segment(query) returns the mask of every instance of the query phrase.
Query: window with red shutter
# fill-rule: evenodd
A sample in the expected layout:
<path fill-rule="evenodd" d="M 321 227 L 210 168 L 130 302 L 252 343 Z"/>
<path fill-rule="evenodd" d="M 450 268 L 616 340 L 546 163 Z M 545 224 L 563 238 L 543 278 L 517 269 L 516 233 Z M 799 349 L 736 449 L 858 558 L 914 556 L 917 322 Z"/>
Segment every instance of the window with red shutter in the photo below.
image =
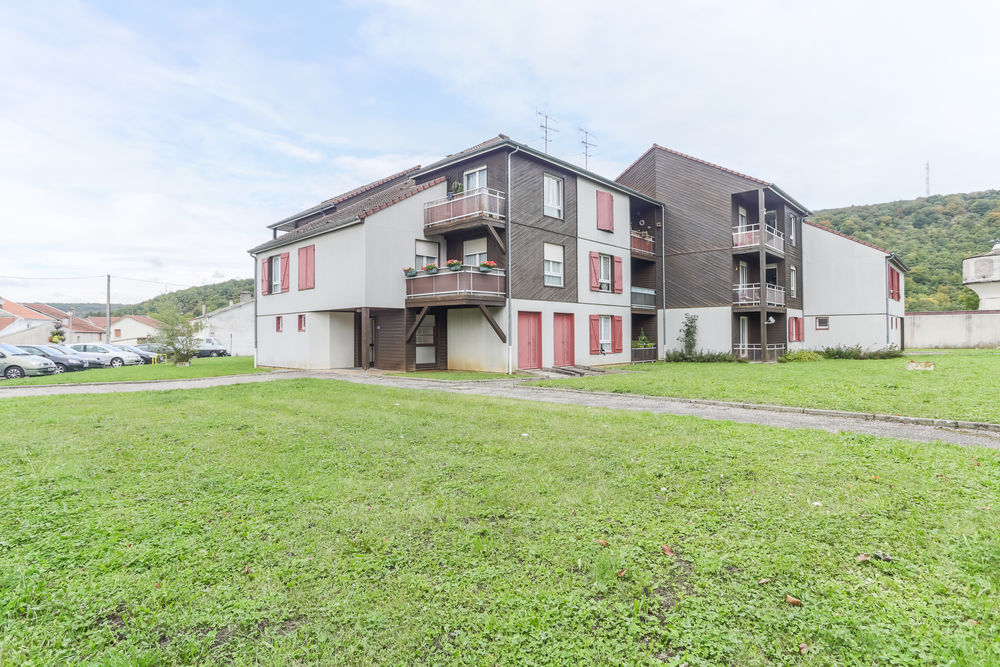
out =
<path fill-rule="evenodd" d="M 282 332 L 283 324 L 283 320 L 282 316 L 276 316 L 275 321 L 275 332 Z"/>
<path fill-rule="evenodd" d="M 613 195 L 607 192 L 597 191 L 597 229 L 612 232 L 614 231 L 614 218 Z"/>
<path fill-rule="evenodd" d="M 298 314 L 298 331 L 303 332 L 306 330 L 306 314 Z"/>
<path fill-rule="evenodd" d="M 612 353 L 620 353 L 623 349 L 623 318 L 620 316 L 612 316 L 612 331 L 611 333 Z"/>
<path fill-rule="evenodd" d="M 614 266 L 613 271 L 613 291 L 616 293 L 623 293 L 623 278 L 622 257 L 615 256 L 613 259 Z"/>
<path fill-rule="evenodd" d="M 281 292 L 285 292 L 289 290 L 290 286 L 290 268 L 289 253 L 282 253 L 280 256 L 281 278 L 280 286 Z"/>
<path fill-rule="evenodd" d="M 298 289 L 301 290 L 311 289 L 315 287 L 314 272 L 314 267 L 315 245 L 298 248 Z"/>
<path fill-rule="evenodd" d="M 600 255 L 596 252 L 589 252 L 590 278 L 590 287 L 591 291 L 600 291 Z"/>
<path fill-rule="evenodd" d="M 590 354 L 600 354 L 600 335 L 599 331 L 600 321 L 600 316 L 596 315 L 589 315 L 589 322 L 590 346 Z"/>
<path fill-rule="evenodd" d="M 268 257 L 261 260 L 261 293 L 264 295 L 270 294 L 271 275 L 270 277 L 271 262 L 269 257 Z"/>

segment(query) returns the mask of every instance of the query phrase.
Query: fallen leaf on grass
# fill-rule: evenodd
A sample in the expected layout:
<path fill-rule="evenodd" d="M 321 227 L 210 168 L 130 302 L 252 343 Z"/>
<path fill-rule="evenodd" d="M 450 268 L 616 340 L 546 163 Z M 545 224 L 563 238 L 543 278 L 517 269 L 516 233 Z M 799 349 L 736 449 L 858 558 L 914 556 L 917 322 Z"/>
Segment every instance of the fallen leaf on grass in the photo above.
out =
<path fill-rule="evenodd" d="M 859 562 L 863 562 L 868 561 L 871 559 L 871 555 L 870 555 L 866 553 L 861 553 L 855 558 Z"/>
<path fill-rule="evenodd" d="M 802 602 L 801 600 L 790 595 L 786 594 L 785 601 L 789 604 L 795 606 L 802 606 Z"/>
<path fill-rule="evenodd" d="M 978 626 L 979 622 L 971 618 L 967 620 L 967 623 L 972 626 Z"/>
<path fill-rule="evenodd" d="M 609 543 L 606 540 L 602 539 L 597 539 L 596 542 L 601 546 L 606 548 L 609 547 Z"/>
<path fill-rule="evenodd" d="M 871 480 L 873 480 L 874 481 L 879 479 L 879 476 L 877 475 L 871 475 Z"/>
<path fill-rule="evenodd" d="M 244 568 L 243 573 L 247 576 L 250 572 L 249 564 L 247 563 Z"/>
<path fill-rule="evenodd" d="M 767 578 L 761 578 L 758 583 L 761 585 L 763 585 L 769 583 L 771 580 Z"/>
<path fill-rule="evenodd" d="M 617 572 L 617 577 L 622 578 L 627 572 L 627 568 L 624 568 Z"/>
<path fill-rule="evenodd" d="M 669 546 L 667 545 L 662 545 L 661 550 L 665 555 L 670 556 L 674 556 L 675 554 L 674 550 Z"/>
<path fill-rule="evenodd" d="M 162 584 L 162 582 L 156 582 L 154 585 L 155 588 L 161 588 Z"/>
<path fill-rule="evenodd" d="M 804 643 L 800 643 L 799 648 L 799 652 L 804 655 L 809 649 L 810 648 L 808 644 Z"/>

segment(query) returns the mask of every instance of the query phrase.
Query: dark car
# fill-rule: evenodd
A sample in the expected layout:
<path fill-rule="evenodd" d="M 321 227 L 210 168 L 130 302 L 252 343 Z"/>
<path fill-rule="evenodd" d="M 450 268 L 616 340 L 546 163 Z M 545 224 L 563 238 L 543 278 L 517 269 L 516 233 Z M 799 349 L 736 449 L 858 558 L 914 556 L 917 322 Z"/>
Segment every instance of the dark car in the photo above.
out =
<path fill-rule="evenodd" d="M 55 373 L 84 370 L 89 367 L 89 361 L 76 355 L 71 355 L 63 352 L 53 347 L 45 345 L 22 345 L 16 346 L 28 353 L 47 358 L 55 363 L 56 369 Z"/>
<path fill-rule="evenodd" d="M 117 344 L 116 347 L 124 349 L 139 355 L 143 364 L 147 364 L 162 363 L 166 360 L 166 356 L 153 351 L 142 349 L 137 346 Z"/>
<path fill-rule="evenodd" d="M 147 352 L 156 353 L 164 356 L 168 355 L 169 351 L 170 351 L 168 347 L 159 343 L 142 343 L 133 347 Z"/>

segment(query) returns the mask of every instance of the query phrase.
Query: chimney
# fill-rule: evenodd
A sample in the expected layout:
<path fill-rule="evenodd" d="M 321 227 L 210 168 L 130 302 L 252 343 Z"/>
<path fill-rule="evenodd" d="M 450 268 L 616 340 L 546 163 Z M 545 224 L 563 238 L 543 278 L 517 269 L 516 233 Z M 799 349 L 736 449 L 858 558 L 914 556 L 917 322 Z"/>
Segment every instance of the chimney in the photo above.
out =
<path fill-rule="evenodd" d="M 234 305 L 234 301 L 231 297 L 229 300 L 229 304 L 227 305 L 231 306 Z"/>
<path fill-rule="evenodd" d="M 239 299 L 240 297 L 240 303 L 245 303 L 251 301 L 252 297 L 252 292 L 245 290 L 240 292 Z"/>

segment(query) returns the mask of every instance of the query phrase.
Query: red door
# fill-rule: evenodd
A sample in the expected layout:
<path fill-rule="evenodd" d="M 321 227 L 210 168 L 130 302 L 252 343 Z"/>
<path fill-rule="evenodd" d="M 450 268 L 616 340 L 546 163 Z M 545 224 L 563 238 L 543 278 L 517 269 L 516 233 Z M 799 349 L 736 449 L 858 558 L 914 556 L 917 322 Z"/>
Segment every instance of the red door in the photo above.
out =
<path fill-rule="evenodd" d="M 527 369 L 534 369 L 541 368 L 542 351 L 541 344 L 542 332 L 540 312 L 518 312 L 518 368 Z"/>
<path fill-rule="evenodd" d="M 554 326 L 554 361 L 553 365 L 558 367 L 563 366 L 570 366 L 574 365 L 574 321 L 573 314 L 560 313 L 556 313 L 553 320 Z"/>

